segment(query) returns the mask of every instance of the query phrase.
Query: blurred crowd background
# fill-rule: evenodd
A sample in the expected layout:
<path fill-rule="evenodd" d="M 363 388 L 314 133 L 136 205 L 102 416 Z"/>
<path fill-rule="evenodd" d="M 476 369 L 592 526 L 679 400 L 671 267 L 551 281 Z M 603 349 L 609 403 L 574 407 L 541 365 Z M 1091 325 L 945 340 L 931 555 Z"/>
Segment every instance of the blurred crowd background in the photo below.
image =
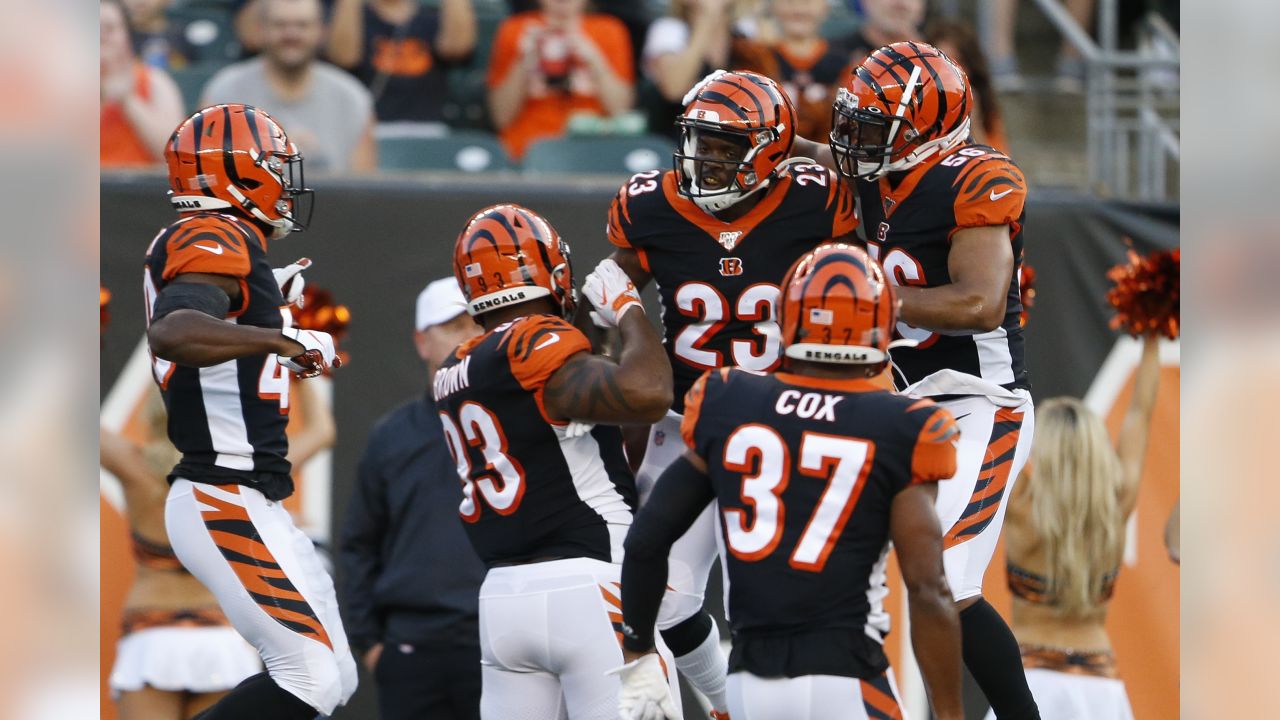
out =
<path fill-rule="evenodd" d="M 308 276 L 351 308 L 351 335 L 342 342 L 355 360 L 323 387 L 336 427 L 319 459 L 302 471 L 293 510 L 312 538 L 327 544 L 350 517 L 356 466 L 375 418 L 424 387 L 421 361 L 408 342 L 415 295 L 428 280 L 448 274 L 447 250 L 469 211 L 498 200 L 526 203 L 546 214 L 573 244 L 575 268 L 589 268 L 608 250 L 601 229 L 609 199 L 627 174 L 670 167 L 680 100 L 703 75 L 718 67 L 748 68 L 778 79 L 798 106 L 801 135 L 820 141 L 829 129 L 831 100 L 843 77 L 874 48 L 903 39 L 936 43 L 967 70 L 977 96 L 974 138 L 1011 153 L 1030 180 L 1028 260 L 1042 278 L 1028 331 L 1036 396 L 1081 395 L 1114 428 L 1129 394 L 1138 344 L 1118 342 L 1107 324 L 1104 271 L 1124 258 L 1127 237 L 1143 252 L 1179 245 L 1182 52 L 1180 3 L 1165 0 L 246 0 L 100 0 L 100 283 L 114 296 L 99 358 L 101 417 L 127 434 L 137 424 L 147 375 L 129 370 L 144 321 L 135 278 L 145 243 L 173 216 L 164 199 L 163 144 L 179 121 L 198 106 L 243 101 L 271 111 L 306 157 L 307 183 L 319 189 L 315 224 L 299 244 L 272 245 L 279 265 L 306 254 L 318 262 Z M 1112 615 L 1125 625 L 1116 647 L 1140 719 L 1172 717 L 1179 636 L 1175 627 L 1177 572 L 1165 556 L 1163 526 L 1178 489 L 1178 349 L 1168 347 L 1148 480 L 1132 537 L 1146 567 L 1126 570 Z M 122 518 L 105 489 L 101 496 L 101 685 L 119 632 L 119 605 L 133 577 Z M 93 217 L 57 217 L 57 236 L 78 238 L 99 215 L 92 203 Z M 338 718 L 373 718 L 371 681 Z M 1008 607 L 1001 560 L 987 577 L 997 606 Z M 69 370 L 40 353 L 30 358 L 32 372 L 54 377 Z M 30 384 L 31 401 L 72 392 L 65 383 Z M 37 262 L 36 267 L 79 267 L 80 254 L 51 244 L 60 264 Z M 1227 298 L 1234 262 L 1219 260 L 1217 291 Z M 76 700 L 57 685 L 40 695 L 47 702 Z M 60 35 L 28 33 L 21 39 L 35 44 Z M 53 64 L 42 68 L 49 86 L 60 83 Z M 6 199 L 16 211 L 29 195 L 14 192 Z M 15 298 L 33 276 L 14 278 Z M 102 686 L 103 718 L 114 716 Z M 1092 392 L 1109 367 L 1105 393 Z M 27 19 L 0 32 L 33 27 Z"/>
<path fill-rule="evenodd" d="M 626 173 L 667 166 L 681 99 L 697 80 L 716 67 L 754 70 L 782 82 L 800 111 L 800 134 L 821 140 L 829 130 L 831 100 L 841 79 L 874 48 L 900 40 L 925 40 L 942 48 L 968 71 L 978 99 L 975 139 L 1013 153 L 1034 183 L 1079 187 L 1110 195 L 1167 199 L 1176 194 L 1179 3 L 1168 0 L 660 0 L 101 0 L 101 164 L 104 170 L 157 166 L 169 131 L 194 108 L 222 101 L 246 102 L 270 109 L 300 146 L 311 172 L 353 175 L 406 170 Z M 1093 148 L 1110 150 L 1110 161 L 1096 160 Z"/>

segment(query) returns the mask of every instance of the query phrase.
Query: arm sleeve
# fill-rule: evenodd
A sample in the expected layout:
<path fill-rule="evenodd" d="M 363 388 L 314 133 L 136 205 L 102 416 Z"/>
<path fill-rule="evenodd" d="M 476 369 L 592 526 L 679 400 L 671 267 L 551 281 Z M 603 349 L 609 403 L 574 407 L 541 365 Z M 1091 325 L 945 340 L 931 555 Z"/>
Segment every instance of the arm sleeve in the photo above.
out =
<path fill-rule="evenodd" d="M 996 154 L 976 158 L 963 167 L 952 185 L 955 190 L 954 211 L 957 229 L 962 228 L 1001 225 L 1016 225 L 1023 212 L 1026 198 L 1026 181 L 1019 169 L 1008 158 Z"/>
<path fill-rule="evenodd" d="M 373 590 L 382 568 L 381 548 L 387 528 L 388 519 L 384 479 L 380 471 L 374 450 L 376 435 L 372 437 L 359 463 L 356 485 L 351 498 L 342 530 L 341 550 L 338 556 L 343 580 L 343 606 L 346 617 L 346 626 L 351 646 L 361 653 L 383 639 L 383 622 L 377 609 Z"/>
<path fill-rule="evenodd" d="M 625 552 L 621 575 L 621 593 L 624 624 L 623 646 L 634 652 L 646 652 L 654 646 L 654 629 L 668 574 L 668 557 L 672 546 L 692 525 L 715 496 L 710 478 L 698 470 L 686 457 L 680 457 L 667 468 L 657 480 L 651 496 L 634 521 L 625 542 Z"/>
<path fill-rule="evenodd" d="M 927 406 L 921 407 L 917 412 L 928 413 L 917 435 L 912 454 L 910 484 L 941 481 L 953 477 L 956 472 L 956 446 L 960 433 L 958 425 L 948 411 L 929 402 Z"/>

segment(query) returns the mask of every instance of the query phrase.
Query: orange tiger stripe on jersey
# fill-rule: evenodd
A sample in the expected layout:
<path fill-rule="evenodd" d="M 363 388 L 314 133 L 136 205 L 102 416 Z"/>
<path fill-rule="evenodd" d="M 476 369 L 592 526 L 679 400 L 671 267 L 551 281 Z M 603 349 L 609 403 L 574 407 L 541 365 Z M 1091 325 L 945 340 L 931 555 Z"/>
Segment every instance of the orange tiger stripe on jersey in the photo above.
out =
<path fill-rule="evenodd" d="M 687 392 L 685 399 L 685 410 L 681 421 L 680 434 L 687 448 L 695 448 L 694 433 L 701 411 L 701 406 L 705 396 L 706 383 L 712 371 L 707 371 L 697 379 Z M 730 368 L 723 367 L 713 371 L 719 373 L 722 384 L 727 381 Z"/>
<path fill-rule="evenodd" d="M 1016 235 L 1026 199 L 1026 182 L 1021 172 L 1004 155 L 991 154 L 973 158 L 962 167 L 952 185 L 957 190 L 954 201 L 954 214 L 956 221 L 956 229 L 996 225 L 1012 225 L 1011 233 Z"/>
<path fill-rule="evenodd" d="M 511 371 L 523 389 L 533 392 L 539 409 L 545 420 L 553 425 L 565 425 L 568 421 L 551 419 L 544 406 L 544 391 L 546 383 L 555 372 L 561 368 L 570 357 L 581 352 L 591 353 L 590 342 L 582 332 L 562 318 L 548 315 L 537 315 L 518 320 L 507 332 L 497 347 L 506 350 Z"/>
<path fill-rule="evenodd" d="M 991 437 L 984 455 L 984 461 L 968 505 L 961 516 L 944 537 L 944 548 L 953 547 L 980 534 L 992 521 L 997 513 L 1009 480 L 1022 423 L 1022 416 L 1008 408 L 999 408 L 995 414 Z"/>
<path fill-rule="evenodd" d="M 831 235 L 832 238 L 839 238 L 854 232 L 859 224 L 856 208 L 856 200 L 848 183 L 841 182 L 837 179 L 833 179 L 831 184 L 837 187 L 833 188 L 834 198 L 837 204 Z M 830 207 L 830 200 L 826 206 Z"/>
<path fill-rule="evenodd" d="M 246 277 L 250 271 L 249 251 L 246 245 L 250 240 L 244 225 L 219 214 L 200 214 L 181 222 L 170 235 L 166 243 L 166 263 L 162 273 L 162 279 L 167 280 L 184 273 L 205 273 L 223 275 L 239 278 Z"/>
<path fill-rule="evenodd" d="M 959 436 L 959 429 L 951 414 L 945 409 L 937 408 L 922 427 L 916 441 L 911 463 L 913 483 L 945 480 L 954 476 L 956 472 L 956 441 Z"/>
<path fill-rule="evenodd" d="M 197 500 L 207 508 L 201 510 L 201 515 L 210 536 L 245 589 L 263 611 L 289 630 L 312 638 L 332 649 L 332 643 L 323 625 L 305 598 L 295 587 L 258 534 L 246 508 L 203 491 L 197 487 L 193 489 Z M 240 485 L 222 485 L 219 489 L 236 495 L 240 494 Z"/>
<path fill-rule="evenodd" d="M 860 687 L 865 709 L 870 719 L 877 720 L 902 720 L 902 711 L 897 701 L 892 694 L 884 675 L 874 681 L 859 680 Z"/>

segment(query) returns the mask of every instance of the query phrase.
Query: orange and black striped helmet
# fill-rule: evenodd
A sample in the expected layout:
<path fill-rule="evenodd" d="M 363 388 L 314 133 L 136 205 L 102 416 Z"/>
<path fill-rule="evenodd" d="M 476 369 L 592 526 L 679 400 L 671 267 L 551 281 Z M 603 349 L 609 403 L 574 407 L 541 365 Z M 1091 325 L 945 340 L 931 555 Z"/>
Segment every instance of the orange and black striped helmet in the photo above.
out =
<path fill-rule="evenodd" d="M 293 231 L 304 230 L 310 220 L 312 191 L 305 188 L 301 155 L 279 124 L 266 111 L 244 104 L 221 104 L 200 109 L 178 126 L 166 146 L 165 155 L 170 177 L 170 202 L 179 213 L 230 210 L 274 228 L 270 237 L 279 238 Z"/>
<path fill-rule="evenodd" d="M 716 212 L 727 208 L 767 185 L 790 154 L 795 137 L 796 112 L 789 97 L 774 80 L 754 72 L 718 70 L 702 80 L 684 98 L 685 110 L 676 122 L 680 130 L 680 141 L 673 156 L 678 190 L 708 212 Z M 740 148 L 733 159 L 715 156 L 704 147 L 706 135 L 727 140 Z"/>
<path fill-rule="evenodd" d="M 970 114 L 974 101 L 967 76 L 957 64 L 930 44 L 913 42 L 899 42 L 877 49 L 855 69 L 846 85 L 839 89 L 834 105 L 830 143 L 839 173 L 846 178 L 875 179 L 889 172 L 909 169 L 931 156 L 962 142 L 969 137 Z"/>
<path fill-rule="evenodd" d="M 892 285 L 888 282 L 881 266 L 862 249 L 854 245 L 830 241 L 820 245 L 800 258 L 791 268 L 783 283 L 781 297 L 781 339 L 786 357 L 803 361 L 845 364 L 878 364 L 888 361 L 890 347 L 906 343 L 891 340 L 898 313 L 898 302 Z"/>
<path fill-rule="evenodd" d="M 539 214 L 515 204 L 501 204 L 485 208 L 472 217 L 457 239 L 454 254 L 454 272 L 468 302 L 468 312 L 473 316 L 501 307 L 545 297 L 551 298 L 565 317 L 571 317 L 576 306 L 569 247 L 550 224 Z"/>

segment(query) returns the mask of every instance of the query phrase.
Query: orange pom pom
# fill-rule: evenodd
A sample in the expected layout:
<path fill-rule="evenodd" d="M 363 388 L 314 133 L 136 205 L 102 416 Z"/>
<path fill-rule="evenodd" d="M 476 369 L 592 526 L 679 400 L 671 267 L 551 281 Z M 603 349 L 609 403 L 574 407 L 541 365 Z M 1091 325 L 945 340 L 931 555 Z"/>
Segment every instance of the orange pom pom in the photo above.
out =
<path fill-rule="evenodd" d="M 1157 251 L 1143 258 L 1131 249 L 1128 252 L 1128 262 L 1114 267 L 1106 274 L 1116 285 L 1107 293 L 1107 299 L 1117 312 L 1110 322 L 1111 327 L 1135 336 L 1160 335 L 1174 340 L 1179 336 L 1180 268 L 1180 249 Z"/>
<path fill-rule="evenodd" d="M 1026 327 L 1029 316 L 1028 310 L 1034 305 L 1036 273 L 1032 266 L 1024 262 L 1019 273 L 1019 287 L 1022 310 L 1020 316 L 1020 326 Z"/>
<path fill-rule="evenodd" d="M 100 335 L 104 332 L 110 321 L 109 305 L 111 298 L 111 294 L 109 290 L 100 285 Z"/>
<path fill-rule="evenodd" d="M 344 305 L 336 304 L 330 291 L 308 283 L 303 289 L 302 300 L 302 308 L 294 310 L 294 326 L 303 329 L 321 331 L 330 334 L 337 344 L 344 338 L 351 318 L 348 308 Z M 340 350 L 338 354 L 345 365 L 349 360 L 348 355 Z"/>

